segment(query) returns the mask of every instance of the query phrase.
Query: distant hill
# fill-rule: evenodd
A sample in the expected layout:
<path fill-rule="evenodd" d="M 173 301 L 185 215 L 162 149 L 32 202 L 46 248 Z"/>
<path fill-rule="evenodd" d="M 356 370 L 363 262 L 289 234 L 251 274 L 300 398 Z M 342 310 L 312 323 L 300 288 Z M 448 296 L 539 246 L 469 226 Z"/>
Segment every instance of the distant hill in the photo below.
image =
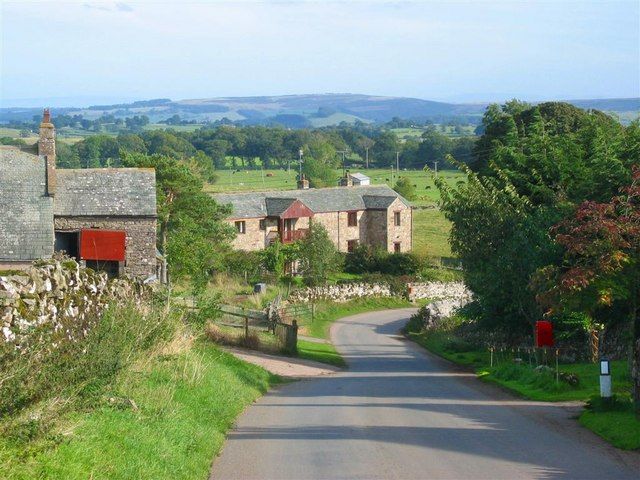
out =
<path fill-rule="evenodd" d="M 402 97 L 388 97 L 357 94 L 311 94 L 301 95 L 245 97 L 226 97 L 173 101 L 169 99 L 144 100 L 127 104 L 99 105 L 82 108 L 55 108 L 54 114 L 79 114 L 88 119 L 94 119 L 107 114 L 122 118 L 137 115 L 147 115 L 152 122 L 159 122 L 177 114 L 182 119 L 200 122 L 220 120 L 224 118 L 249 124 L 279 124 L 294 128 L 339 124 L 343 121 L 351 123 L 357 121 L 382 123 L 396 117 L 409 120 L 429 120 L 440 123 L 456 120 L 468 123 L 478 123 L 488 103 L 473 103 L 457 104 Z M 633 118 L 640 112 L 640 98 L 623 99 L 601 99 L 568 101 L 581 108 L 617 113 L 623 121 Z M 0 108 L 0 123 L 15 121 L 28 121 L 41 112 L 38 108 L 16 108 Z"/>

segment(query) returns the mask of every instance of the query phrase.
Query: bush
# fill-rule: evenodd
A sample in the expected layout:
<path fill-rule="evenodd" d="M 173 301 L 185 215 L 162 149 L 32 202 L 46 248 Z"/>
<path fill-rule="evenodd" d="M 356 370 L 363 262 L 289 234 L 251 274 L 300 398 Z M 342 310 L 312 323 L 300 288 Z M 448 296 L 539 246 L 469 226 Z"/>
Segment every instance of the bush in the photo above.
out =
<path fill-rule="evenodd" d="M 395 191 L 408 200 L 414 200 L 416 196 L 416 190 L 415 186 L 408 177 L 401 177 L 396 183 L 394 187 Z"/>
<path fill-rule="evenodd" d="M 228 273 L 244 278 L 250 283 L 256 283 L 260 281 L 262 276 L 262 258 L 259 252 L 235 251 L 227 252 L 225 265 Z"/>
<path fill-rule="evenodd" d="M 360 245 L 352 252 L 347 254 L 345 258 L 345 271 L 349 273 L 359 274 L 364 273 L 378 273 L 397 276 L 402 275 L 416 275 L 421 271 L 424 265 L 420 257 L 412 253 L 390 253 L 381 249 L 373 249 L 364 245 Z"/>
<path fill-rule="evenodd" d="M 189 322 L 200 329 L 208 322 L 220 317 L 221 314 L 220 309 L 220 293 L 211 295 L 209 294 L 202 294 L 196 298 L 196 305 L 197 309 L 191 312 L 188 317 Z"/>

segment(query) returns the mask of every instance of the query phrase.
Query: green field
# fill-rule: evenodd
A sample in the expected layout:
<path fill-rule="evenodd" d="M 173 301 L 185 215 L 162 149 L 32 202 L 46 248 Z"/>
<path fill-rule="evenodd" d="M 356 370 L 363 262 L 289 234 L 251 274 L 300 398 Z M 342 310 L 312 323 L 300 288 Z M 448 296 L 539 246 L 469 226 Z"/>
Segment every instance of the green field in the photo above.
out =
<path fill-rule="evenodd" d="M 461 131 L 457 132 L 454 126 L 447 125 L 435 124 L 434 126 L 437 132 L 451 137 L 470 136 L 475 134 L 475 126 L 471 125 L 465 125 L 460 127 Z M 400 140 L 419 139 L 421 136 L 427 129 L 426 127 L 408 127 L 406 128 L 394 128 L 390 130 L 397 135 Z"/>
<path fill-rule="evenodd" d="M 206 186 L 206 190 L 213 193 L 271 190 L 290 190 L 296 188 L 297 165 L 292 164 L 291 170 L 281 169 L 257 170 L 217 170 L 218 178 L 217 183 Z M 401 170 L 399 176 L 408 178 L 415 184 L 417 197 L 412 203 L 416 205 L 431 205 L 437 202 L 440 197 L 439 192 L 434 183 L 432 173 L 421 170 Z M 351 173 L 360 172 L 370 177 L 373 185 L 385 184 L 393 187 L 398 177 L 397 172 L 392 173 L 390 169 L 360 169 L 352 168 Z M 457 182 L 465 181 L 465 175 L 457 171 L 446 170 L 439 172 L 439 176 L 445 179 L 448 184 L 454 186 Z M 342 169 L 335 169 L 336 184 L 342 174 Z"/>

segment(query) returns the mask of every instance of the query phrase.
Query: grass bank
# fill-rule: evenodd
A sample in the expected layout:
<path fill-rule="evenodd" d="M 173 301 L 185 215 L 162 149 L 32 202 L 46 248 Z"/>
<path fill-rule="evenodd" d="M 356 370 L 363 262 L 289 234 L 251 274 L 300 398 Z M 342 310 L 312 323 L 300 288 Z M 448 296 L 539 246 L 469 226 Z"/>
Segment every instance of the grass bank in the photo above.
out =
<path fill-rule="evenodd" d="M 40 369 L 47 372 L 39 381 L 26 379 L 11 387 L 20 403 L 3 401 L 3 415 L 0 419 L 0 478 L 7 479 L 133 479 L 207 479 L 212 460 L 221 448 L 225 434 L 239 413 L 279 379 L 262 369 L 241 361 L 208 343 L 195 340 L 184 326 L 179 315 L 166 319 L 158 308 L 144 314 L 128 308 L 113 308 L 103 316 L 98 326 L 80 346 L 56 352 Z M 11 379 L 5 375 L 2 387 L 6 388 Z"/>
<path fill-rule="evenodd" d="M 585 363 L 559 364 L 560 380 L 556 381 L 555 368 L 553 364 L 547 369 L 535 370 L 533 360 L 531 366 L 527 354 L 520 355 L 523 363 L 515 364 L 511 353 L 494 353 L 494 367 L 490 367 L 490 352 L 485 349 L 478 349 L 447 331 L 419 332 L 408 331 L 407 336 L 431 352 L 441 357 L 474 370 L 480 379 L 496 384 L 526 398 L 538 401 L 587 401 L 599 395 L 599 368 L 597 364 Z M 618 399 L 613 408 L 601 404 L 598 400 L 593 401 L 594 407 L 586 409 L 580 418 L 580 423 L 605 439 L 616 447 L 627 449 L 640 449 L 640 422 L 635 417 L 629 398 L 631 382 L 627 361 L 613 361 L 611 365 L 613 390 Z"/>
<path fill-rule="evenodd" d="M 297 344 L 298 348 L 298 357 L 340 367 L 346 367 L 346 363 L 340 354 L 338 353 L 333 345 L 328 343 L 320 343 L 299 339 Z"/>

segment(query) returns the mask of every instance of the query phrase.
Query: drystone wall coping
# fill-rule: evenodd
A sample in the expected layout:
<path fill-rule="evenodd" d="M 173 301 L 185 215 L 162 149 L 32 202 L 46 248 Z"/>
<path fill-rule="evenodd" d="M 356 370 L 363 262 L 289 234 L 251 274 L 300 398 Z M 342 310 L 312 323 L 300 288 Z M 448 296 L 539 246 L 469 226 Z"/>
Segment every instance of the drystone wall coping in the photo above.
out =
<path fill-rule="evenodd" d="M 24 350 L 28 346 L 30 337 L 36 332 L 45 329 L 63 339 L 72 341 L 85 336 L 109 303 L 128 300 L 141 301 L 150 288 L 136 281 L 124 278 L 109 280 L 105 273 L 82 268 L 72 259 L 64 258 L 38 261 L 24 271 L 0 275 L 0 346 L 9 345 Z"/>

